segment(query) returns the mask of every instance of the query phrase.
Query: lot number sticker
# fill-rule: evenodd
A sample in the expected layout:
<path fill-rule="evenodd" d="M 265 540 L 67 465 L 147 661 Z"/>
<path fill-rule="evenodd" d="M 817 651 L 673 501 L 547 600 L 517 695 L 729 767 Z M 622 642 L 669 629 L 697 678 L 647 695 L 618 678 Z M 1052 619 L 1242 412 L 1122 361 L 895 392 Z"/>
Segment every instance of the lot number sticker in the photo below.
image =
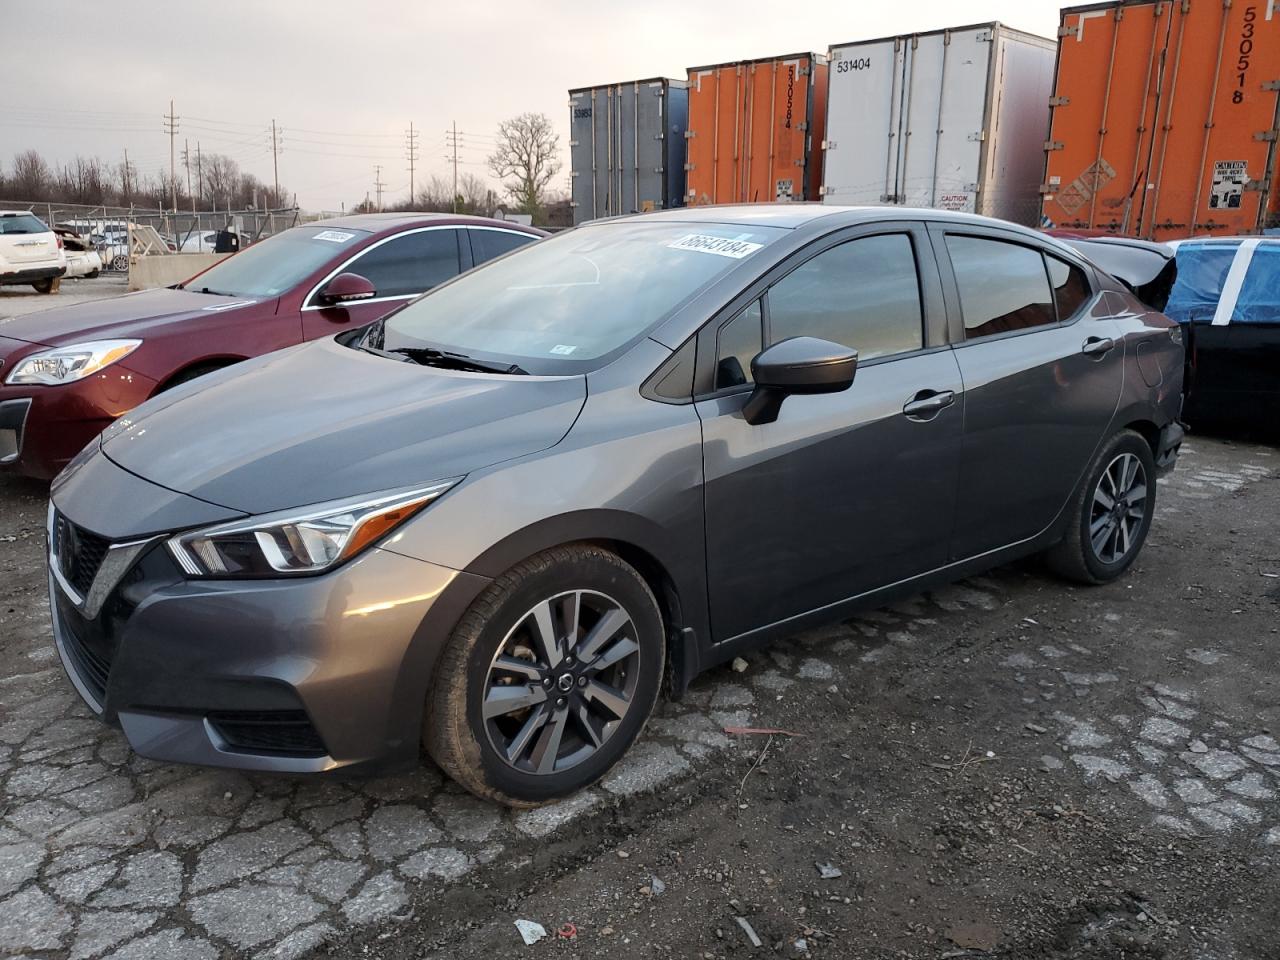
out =
<path fill-rule="evenodd" d="M 313 239 L 341 243 L 345 242 L 353 238 L 354 234 L 347 232 L 332 230 L 325 230 L 313 236 Z"/>
<path fill-rule="evenodd" d="M 750 242 L 740 239 L 733 239 L 703 235 L 691 234 L 667 244 L 668 248 L 694 251 L 737 259 L 742 259 L 762 248 L 763 244 Z"/>

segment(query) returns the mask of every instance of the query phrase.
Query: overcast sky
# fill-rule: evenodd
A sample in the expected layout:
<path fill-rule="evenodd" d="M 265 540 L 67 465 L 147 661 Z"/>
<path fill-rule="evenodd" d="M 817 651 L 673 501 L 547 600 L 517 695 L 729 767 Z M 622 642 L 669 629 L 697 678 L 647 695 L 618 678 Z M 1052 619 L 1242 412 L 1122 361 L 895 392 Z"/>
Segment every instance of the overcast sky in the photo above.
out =
<path fill-rule="evenodd" d="M 683 79 L 689 66 L 806 51 L 825 52 L 829 44 L 993 20 L 1048 37 L 1057 33 L 1058 4 L 1049 0 L 818 0 L 802 4 L 740 0 L 733 3 L 691 3 L 686 0 L 485 0 L 443 3 L 403 0 L 225 0 L 214 3 L 142 0 L 104 4 L 85 0 L 0 0 L 5 52 L 0 61 L 0 168 L 9 169 L 14 152 L 34 147 L 55 163 L 84 153 L 119 162 L 125 148 L 147 173 L 169 166 L 169 143 L 161 122 L 171 97 L 180 118 L 178 145 L 228 154 L 269 184 L 273 175 L 269 128 L 273 117 L 283 130 L 279 177 L 305 208 L 335 210 L 359 202 L 373 186 L 376 165 L 381 163 L 385 201 L 408 195 L 405 133 L 411 121 L 421 131 L 418 175 L 447 174 L 445 131 L 454 121 L 464 134 L 460 169 L 487 176 L 484 163 L 500 120 L 525 111 L 546 112 L 560 129 L 565 166 L 555 186 L 567 187 L 567 89 L 664 75 Z"/>

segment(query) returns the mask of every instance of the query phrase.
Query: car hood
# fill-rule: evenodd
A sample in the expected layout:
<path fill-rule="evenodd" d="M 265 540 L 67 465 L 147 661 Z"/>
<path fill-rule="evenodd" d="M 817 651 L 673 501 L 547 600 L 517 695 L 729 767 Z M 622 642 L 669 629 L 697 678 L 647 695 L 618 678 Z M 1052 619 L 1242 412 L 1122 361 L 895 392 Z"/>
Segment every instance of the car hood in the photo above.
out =
<path fill-rule="evenodd" d="M 103 433 L 102 452 L 121 467 L 156 484 L 230 509 L 255 514 L 456 477 L 501 461 L 536 453 L 559 442 L 567 433 L 587 399 L 584 377 L 529 377 L 455 371 L 398 362 L 342 346 L 332 338 L 261 357 L 192 382 L 148 401 Z"/>
<path fill-rule="evenodd" d="M 165 288 L 141 291 L 116 297 L 59 307 L 17 317 L 0 319 L 0 336 L 48 346 L 93 339 L 142 337 L 163 323 L 180 321 L 250 306 L 258 302 L 252 298 L 233 298 Z"/>

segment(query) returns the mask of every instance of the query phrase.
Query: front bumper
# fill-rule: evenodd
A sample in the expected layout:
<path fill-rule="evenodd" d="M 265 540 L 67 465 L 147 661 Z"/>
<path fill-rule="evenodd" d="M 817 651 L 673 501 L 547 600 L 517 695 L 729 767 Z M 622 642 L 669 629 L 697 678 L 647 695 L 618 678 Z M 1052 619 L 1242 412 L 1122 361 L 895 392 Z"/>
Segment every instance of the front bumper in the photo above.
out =
<path fill-rule="evenodd" d="M 105 721 L 119 723 L 132 747 L 143 756 L 165 761 L 293 773 L 398 767 L 417 760 L 424 704 L 436 658 L 460 615 L 488 581 L 376 548 L 323 577 L 251 581 L 190 581 L 183 579 L 160 537 L 154 539 L 90 620 L 51 568 L 50 591 L 55 644 L 66 671 L 83 698 Z M 293 739 L 268 739 L 272 729 L 292 731 Z"/>
<path fill-rule="evenodd" d="M 116 364 L 84 380 L 58 386 L 0 385 L 0 470 L 45 479 L 55 477 L 63 466 L 119 416 L 148 399 L 155 391 L 157 382 Z M 29 351 L 16 352 L 0 369 L 0 379 L 28 353 L 46 348 L 31 344 Z M 23 421 L 18 429 L 14 427 L 21 409 Z"/>

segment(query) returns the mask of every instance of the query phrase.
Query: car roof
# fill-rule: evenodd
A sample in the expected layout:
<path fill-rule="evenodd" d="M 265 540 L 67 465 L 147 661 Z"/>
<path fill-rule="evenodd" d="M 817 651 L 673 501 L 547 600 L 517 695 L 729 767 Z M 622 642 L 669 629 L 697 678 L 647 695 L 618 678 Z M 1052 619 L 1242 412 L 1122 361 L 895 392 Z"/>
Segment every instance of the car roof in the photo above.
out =
<path fill-rule="evenodd" d="M 422 212 L 385 212 L 355 214 L 316 221 L 299 225 L 306 226 L 344 227 L 374 232 L 378 232 L 415 226 L 444 225 L 448 224 L 493 226 L 544 236 L 544 231 L 513 222 L 462 214 Z"/>
<path fill-rule="evenodd" d="M 1238 245 L 1246 241 L 1257 241 L 1263 243 L 1280 243 L 1280 236 L 1262 235 L 1241 235 L 1229 237 L 1194 237 L 1172 242 L 1178 246 L 1193 244 L 1200 245 L 1210 244 L 1231 245 Z"/>
<path fill-rule="evenodd" d="M 28 210 L 6 209 L 0 209 L 0 216 L 26 216 L 24 215 L 39 216 L 33 211 Z"/>
<path fill-rule="evenodd" d="M 671 209 L 595 220 L 589 223 L 622 222 L 643 218 L 647 222 L 654 221 L 769 226 L 787 229 L 797 229 L 822 221 L 823 228 L 834 228 L 868 222 L 908 220 L 927 220 L 977 226 L 998 226 L 1042 240 L 1047 239 L 1044 234 L 1014 223 L 973 214 L 934 209 L 893 206 L 844 206 L 812 202 L 779 202 L 773 203 L 707 205 Z"/>

